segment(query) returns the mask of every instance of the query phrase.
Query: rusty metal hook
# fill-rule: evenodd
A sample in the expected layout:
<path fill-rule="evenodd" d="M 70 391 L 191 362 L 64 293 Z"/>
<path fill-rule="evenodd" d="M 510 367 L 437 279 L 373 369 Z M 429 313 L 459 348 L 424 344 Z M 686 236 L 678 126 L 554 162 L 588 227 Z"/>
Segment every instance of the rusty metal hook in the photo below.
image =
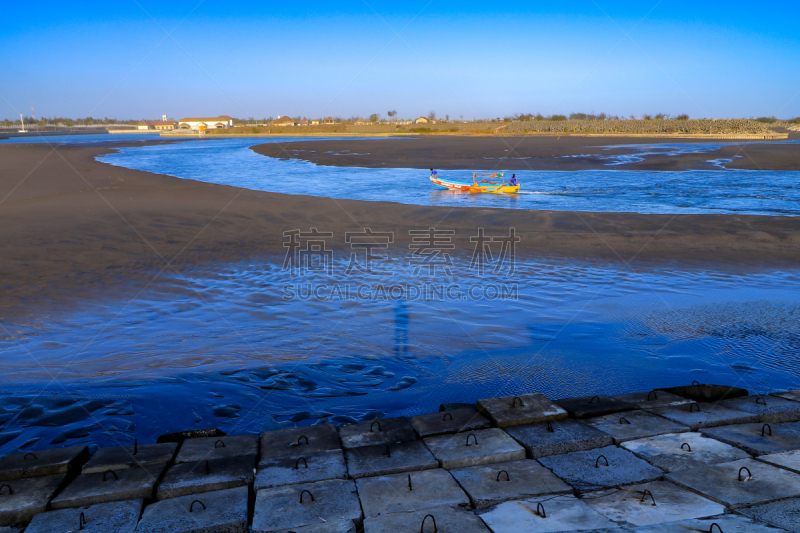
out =
<path fill-rule="evenodd" d="M 767 405 L 766 401 L 762 396 L 761 398 L 760 396 L 756 398 L 755 403 L 758 404 L 759 404 L 759 399 L 761 404 L 762 403 L 765 407 Z"/>
<path fill-rule="evenodd" d="M 687 451 L 691 452 L 692 451 L 691 446 L 687 443 L 684 442 L 681 446 L 681 449 L 685 449 L 683 448 L 686 447 Z"/>
<path fill-rule="evenodd" d="M 386 456 L 387 458 L 391 458 L 391 453 L 389 444 L 387 442 L 385 451 L 382 455 Z"/>
<path fill-rule="evenodd" d="M 478 442 L 476 436 L 473 434 L 471 433 L 467 436 L 466 441 L 466 446 L 470 446 L 469 440 L 471 436 L 472 437 L 474 441 L 474 444 L 472 445 L 478 445 Z"/>
<path fill-rule="evenodd" d="M 598 403 L 598 404 L 600 403 L 600 399 L 599 396 L 595 395 L 590 399 L 589 404 Z M 595 403 L 595 399 L 597 400 Z"/>
<path fill-rule="evenodd" d="M 374 420 L 370 426 L 370 432 L 373 432 L 374 425 L 377 424 L 378 426 L 378 431 L 381 432 L 382 430 L 380 423 L 378 420 Z"/>
<path fill-rule="evenodd" d="M 619 422 L 621 423 L 619 424 L 626 424 L 630 425 L 631 424 L 626 418 L 622 417 L 621 417 Z"/>
<path fill-rule="evenodd" d="M 0 486 L 0 496 L 3 496 L 3 489 L 7 487 L 8 489 L 8 495 L 13 495 L 13 491 L 12 487 L 8 484 L 2 484 L 4 485 Z"/>
<path fill-rule="evenodd" d="M 498 472 L 496 479 L 497 483 L 498 481 L 499 483 L 501 474 L 505 473 L 506 477 L 506 481 L 510 481 L 510 477 L 508 472 L 504 470 L 502 470 Z"/>
<path fill-rule="evenodd" d="M 644 489 L 642 497 L 639 501 L 643 503 L 648 495 L 650 496 L 653 503 L 651 504 L 656 507 L 656 503 L 652 494 L 648 489 Z"/>
<path fill-rule="evenodd" d="M 193 512 L 193 507 L 195 503 L 199 503 L 202 506 L 203 510 L 206 510 L 206 507 L 202 501 L 198 500 L 194 500 L 190 505 L 189 513 Z"/>
<path fill-rule="evenodd" d="M 716 523 L 712 523 L 709 529 L 709 533 L 713 533 L 713 530 L 716 525 L 718 532 L 720 533 L 724 533 L 720 526 Z"/>
<path fill-rule="evenodd" d="M 772 430 L 770 425 L 769 424 L 765 424 L 762 426 L 761 435 L 763 438 L 765 435 L 765 429 L 769 428 L 769 436 L 772 436 Z"/>
<path fill-rule="evenodd" d="M 85 529 L 84 526 L 86 523 L 87 522 L 85 516 L 84 512 L 81 512 L 79 518 L 79 530 L 81 530 Z"/>
<path fill-rule="evenodd" d="M 26 461 L 28 456 L 30 455 L 33 456 L 34 460 L 38 460 L 38 458 L 34 453 L 30 452 L 29 452 L 25 454 L 23 458 L 23 461 Z"/>
<path fill-rule="evenodd" d="M 548 432 L 554 433 L 554 429 L 551 422 L 547 420 L 547 424 L 546 428 Z"/>
<path fill-rule="evenodd" d="M 105 471 L 103 475 L 103 482 L 107 481 L 106 476 L 109 472 L 110 473 L 114 476 L 115 480 L 120 480 L 114 471 L 109 469 L 110 470 Z"/>
<path fill-rule="evenodd" d="M 597 458 L 595 467 L 598 468 L 599 468 L 599 460 L 602 458 L 605 462 L 605 466 L 608 467 L 609 465 L 607 458 L 603 455 L 601 455 Z"/>
<path fill-rule="evenodd" d="M 541 502 L 537 503 L 536 514 L 542 518 L 546 518 L 546 515 L 545 510 L 543 505 Z"/>
<path fill-rule="evenodd" d="M 700 386 L 700 383 L 697 381 L 695 380 L 692 382 L 692 386 L 696 386 L 694 385 Z"/>
<path fill-rule="evenodd" d="M 210 467 L 209 462 L 207 459 L 205 462 L 205 474 L 208 475 L 210 474 Z"/>
<path fill-rule="evenodd" d="M 302 435 L 298 438 L 297 445 L 302 445 L 302 439 L 305 439 L 305 445 L 307 445 L 309 444 L 309 440 L 307 436 L 303 435 Z"/>
<path fill-rule="evenodd" d="M 748 478 L 752 478 L 752 475 L 750 471 L 747 467 L 741 467 L 739 470 L 738 475 L 738 479 L 739 481 L 743 481 L 742 477 L 741 475 L 743 470 L 746 470 L 748 475 Z"/>
<path fill-rule="evenodd" d="M 516 407 L 517 400 L 519 402 L 519 406 L 522 407 L 526 406 L 525 405 L 521 398 L 517 396 L 513 398 L 512 401 L 511 407 L 514 408 Z"/>
<path fill-rule="evenodd" d="M 408 487 L 409 491 L 412 491 L 413 489 L 410 474 L 408 476 Z"/>
<path fill-rule="evenodd" d="M 315 499 L 312 493 L 308 490 L 303 490 L 300 495 L 300 501 L 301 505 L 303 502 L 303 497 L 305 493 L 308 493 L 311 498 L 311 502 L 315 502 Z"/>
<path fill-rule="evenodd" d="M 697 407 L 697 412 L 700 412 L 700 408 L 698 404 L 696 403 L 692 403 L 691 405 L 690 403 L 689 413 L 693 412 L 693 408 Z"/>
<path fill-rule="evenodd" d="M 429 516 L 433 522 L 433 528 L 434 533 L 438 532 L 438 529 L 436 525 L 435 517 L 431 514 L 427 514 L 423 519 L 419 533 L 423 533 L 426 521 Z"/>
<path fill-rule="evenodd" d="M 134 450 L 132 454 L 133 455 L 137 455 L 138 453 L 138 439 L 135 439 L 134 444 Z"/>
<path fill-rule="evenodd" d="M 654 400 L 658 400 L 657 392 L 654 390 L 649 392 L 647 397 L 646 401 L 650 401 L 650 396 L 653 395 L 654 399 Z"/>
<path fill-rule="evenodd" d="M 298 470 L 299 470 L 299 465 L 301 460 L 302 460 L 304 464 L 306 469 L 308 468 L 308 464 L 306 459 L 303 457 L 299 457 L 301 458 L 298 458 L 295 465 L 295 469 Z"/>
<path fill-rule="evenodd" d="M 225 445 L 224 441 L 220 440 L 217 440 L 214 445 L 215 450 L 217 448 L 219 447 L 216 445 L 221 444 L 222 446 L 220 447 L 224 448 L 225 446 Z"/>
<path fill-rule="evenodd" d="M 448 419 L 447 417 L 449 416 L 450 417 L 449 420 L 452 420 L 453 418 L 451 413 L 445 413 L 442 419 L 442 421 L 447 421 Z"/>

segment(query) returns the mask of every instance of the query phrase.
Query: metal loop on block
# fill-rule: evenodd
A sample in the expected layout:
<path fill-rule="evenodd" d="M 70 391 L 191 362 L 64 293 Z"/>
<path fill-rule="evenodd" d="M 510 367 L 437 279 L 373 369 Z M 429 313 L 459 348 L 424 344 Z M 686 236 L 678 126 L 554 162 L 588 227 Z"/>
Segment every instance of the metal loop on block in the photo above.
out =
<path fill-rule="evenodd" d="M 205 462 L 205 474 L 208 475 L 210 474 L 210 467 L 209 462 L 207 459 Z"/>
<path fill-rule="evenodd" d="M 542 518 L 546 518 L 546 515 L 545 510 L 543 505 L 541 502 L 537 503 L 536 514 Z"/>
<path fill-rule="evenodd" d="M 442 419 L 442 421 L 447 421 L 448 419 L 447 417 L 449 416 L 449 420 L 452 420 L 453 418 L 451 413 L 445 413 Z"/>
<path fill-rule="evenodd" d="M 408 487 L 409 491 L 412 491 L 413 489 L 410 474 L 408 476 Z"/>
<path fill-rule="evenodd" d="M 510 481 L 510 477 L 508 472 L 504 470 L 502 470 L 498 472 L 496 479 L 497 483 L 498 481 L 499 483 L 501 474 L 505 473 L 506 477 L 506 481 Z"/>
<path fill-rule="evenodd" d="M 376 423 L 378 426 L 378 430 L 379 432 L 383 430 L 382 429 L 379 421 L 378 420 L 374 420 L 370 426 L 370 432 L 371 432 L 375 431 L 373 429 Z"/>
<path fill-rule="evenodd" d="M 138 453 L 138 439 L 135 439 L 134 444 L 134 450 L 132 455 L 137 455 Z"/>
<path fill-rule="evenodd" d="M 765 429 L 769 428 L 769 436 L 772 436 L 772 432 L 771 427 L 769 424 L 765 424 L 762 426 L 761 435 L 763 438 L 765 435 Z"/>
<path fill-rule="evenodd" d="M 469 441 L 470 437 L 472 437 L 474 441 L 474 444 L 472 445 L 478 445 L 478 442 L 476 436 L 473 434 L 471 433 L 467 436 L 466 441 L 466 446 L 470 446 L 470 442 Z"/>
<path fill-rule="evenodd" d="M 387 442 L 386 447 L 386 448 L 382 455 L 388 458 L 391 458 L 391 453 L 389 444 Z"/>
<path fill-rule="evenodd" d="M 517 402 L 519 402 L 519 406 L 522 407 L 526 406 L 524 404 L 524 403 L 521 398 L 517 396 L 518 397 L 514 397 L 512 401 L 511 407 L 514 408 L 517 406 Z"/>
<path fill-rule="evenodd" d="M 750 471 L 747 467 L 741 467 L 739 470 L 738 476 L 738 480 L 741 481 L 743 481 L 742 476 L 742 471 L 745 470 L 747 471 L 747 477 L 751 479 L 752 475 Z"/>
<path fill-rule="evenodd" d="M 31 452 L 29 452 L 25 454 L 23 458 L 23 461 L 26 461 L 29 455 L 32 456 L 33 456 L 34 460 L 38 460 L 38 457 L 33 453 Z"/>
<path fill-rule="evenodd" d="M 600 401 L 600 397 L 595 395 L 590 399 L 589 404 L 598 403 L 599 405 Z M 596 403 L 595 401 L 596 399 Z"/>
<path fill-rule="evenodd" d="M 438 532 L 438 527 L 437 529 L 435 518 L 433 515 L 429 514 L 424 517 L 420 528 L 419 533 L 423 533 L 424 531 L 425 524 L 428 518 L 430 517 L 433 523 L 433 529 L 434 533 Z"/>
<path fill-rule="evenodd" d="M 304 435 L 302 435 L 298 438 L 297 445 L 301 445 L 304 443 L 300 442 L 304 439 L 305 439 L 305 445 L 308 445 L 309 443 L 308 437 Z"/>
<path fill-rule="evenodd" d="M 692 451 L 691 447 L 688 443 L 684 443 L 681 445 L 681 449 L 685 449 L 690 452 Z"/>
<path fill-rule="evenodd" d="M 225 445 L 224 441 L 220 440 L 217 440 L 214 445 L 215 450 L 217 448 L 219 447 L 216 445 L 221 444 L 222 446 L 220 447 L 224 448 L 225 446 Z"/>
<path fill-rule="evenodd" d="M 652 494 L 647 488 L 643 492 L 642 499 L 641 497 L 640 502 L 644 502 L 647 496 L 651 496 L 650 497 L 653 503 L 651 504 L 655 507 L 656 503 Z"/>
<path fill-rule="evenodd" d="M 698 413 L 699 411 L 700 413 L 700 408 L 698 404 L 696 403 L 692 403 L 691 405 L 690 403 L 689 413 L 693 412 L 693 409 L 696 408 Z"/>
<path fill-rule="evenodd" d="M 695 381 L 692 382 L 692 386 L 696 386 L 695 385 L 699 386 L 700 384 L 699 382 L 695 380 Z"/>
<path fill-rule="evenodd" d="M 597 458 L 595 467 L 598 468 L 599 468 L 599 463 L 600 459 L 603 459 L 605 462 L 605 466 L 608 467 L 609 465 L 607 458 L 603 455 L 601 455 Z"/>
<path fill-rule="evenodd" d="M 0 486 L 0 496 L 3 496 L 3 490 L 4 488 L 8 488 L 8 495 L 13 495 L 13 490 L 9 484 L 2 484 L 4 485 Z"/>
<path fill-rule="evenodd" d="M 631 424 L 626 418 L 622 417 L 621 417 L 619 422 L 621 423 L 619 424 L 626 424 L 630 425 Z"/>
<path fill-rule="evenodd" d="M 193 507 L 195 503 L 199 503 L 202 506 L 203 510 L 206 510 L 206 507 L 202 501 L 198 500 L 194 500 L 190 505 L 189 511 L 190 513 L 193 512 Z"/>
<path fill-rule="evenodd" d="M 109 472 L 110 473 L 114 476 L 115 480 L 120 480 L 114 471 L 109 469 L 110 470 L 105 471 L 103 475 L 103 481 L 104 483 L 107 479 L 106 476 Z"/>
<path fill-rule="evenodd" d="M 709 529 L 709 533 L 714 533 L 714 527 L 716 526 L 717 529 L 719 533 L 724 533 L 720 526 L 716 523 L 712 523 Z"/>
<path fill-rule="evenodd" d="M 755 403 L 758 404 L 760 403 L 764 405 L 765 406 L 767 405 L 766 401 L 762 396 L 761 398 L 760 396 L 756 398 Z"/>
<path fill-rule="evenodd" d="M 547 425 L 546 427 L 548 432 L 554 433 L 554 429 L 551 422 L 549 421 L 547 421 Z"/>
<path fill-rule="evenodd" d="M 648 392 L 647 400 L 645 401 L 650 401 L 650 396 L 653 395 L 654 400 L 658 400 L 657 393 L 655 390 Z"/>
<path fill-rule="evenodd" d="M 79 530 L 81 530 L 85 529 L 84 526 L 86 524 L 86 520 L 84 512 L 81 512 L 79 518 Z"/>
<path fill-rule="evenodd" d="M 315 502 L 315 499 L 312 493 L 308 490 L 303 490 L 300 495 L 300 501 L 301 505 L 303 502 L 303 498 L 306 493 L 308 493 L 311 498 L 311 502 Z"/>
<path fill-rule="evenodd" d="M 295 465 L 295 469 L 298 470 L 299 468 L 300 461 L 302 460 L 304 464 L 306 469 L 308 468 L 307 460 L 303 457 L 299 457 L 301 458 L 298 458 Z"/>

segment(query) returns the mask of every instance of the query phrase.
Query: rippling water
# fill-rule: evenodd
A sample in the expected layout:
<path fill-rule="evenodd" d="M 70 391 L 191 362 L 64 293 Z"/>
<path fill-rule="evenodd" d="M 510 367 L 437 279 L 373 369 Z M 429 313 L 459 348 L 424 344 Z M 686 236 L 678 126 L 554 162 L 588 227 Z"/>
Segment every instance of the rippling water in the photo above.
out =
<path fill-rule="evenodd" d="M 298 160 L 276 160 L 256 154 L 248 147 L 269 142 L 287 142 L 287 154 L 292 155 L 291 139 L 211 139 L 166 145 L 128 148 L 101 158 L 104 163 L 202 181 L 266 191 L 329 197 L 428 205 L 493 207 L 504 208 L 652 213 L 728 213 L 774 215 L 800 215 L 800 171 L 754 171 L 732 170 L 672 172 L 628 171 L 615 170 L 616 165 L 638 159 L 649 153 L 673 154 L 714 150 L 719 144 L 669 144 L 655 148 L 647 145 L 629 147 L 632 153 L 625 156 L 607 156 L 608 168 L 588 171 L 515 171 L 522 184 L 522 192 L 517 195 L 468 194 L 442 190 L 430 182 L 425 171 L 410 169 L 374 169 L 319 166 Z M 441 171 L 440 176 L 471 182 L 471 171 Z M 502 161 L 487 161 L 487 167 L 502 170 Z"/>
<path fill-rule="evenodd" d="M 513 276 L 487 273 L 480 284 L 455 281 L 477 278 L 468 268 L 469 258 L 456 257 L 453 275 L 413 273 L 406 257 L 393 256 L 386 265 L 391 274 L 346 276 L 346 264 L 334 263 L 330 273 L 310 272 L 298 278 L 267 261 L 209 265 L 182 276 L 162 277 L 147 287 L 134 287 L 126 294 L 83 302 L 78 311 L 48 313 L 28 321 L 3 324 L 9 336 L 0 345 L 5 370 L 0 394 L 1 450 L 92 442 L 130 442 L 134 436 L 147 440 L 171 430 L 217 426 L 231 433 L 326 421 L 345 422 L 379 414 L 390 416 L 435 411 L 442 402 L 464 401 L 525 391 L 540 391 L 551 397 L 644 390 L 698 380 L 736 384 L 757 392 L 800 385 L 800 272 L 776 271 L 739 274 L 706 270 L 626 270 L 614 265 L 571 261 L 524 261 Z"/>

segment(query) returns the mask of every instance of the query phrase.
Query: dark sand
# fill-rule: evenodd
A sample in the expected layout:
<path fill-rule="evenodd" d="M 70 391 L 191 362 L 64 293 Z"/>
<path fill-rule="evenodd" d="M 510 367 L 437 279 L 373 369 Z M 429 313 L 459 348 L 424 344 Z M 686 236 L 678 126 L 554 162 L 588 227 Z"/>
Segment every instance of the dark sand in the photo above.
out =
<path fill-rule="evenodd" d="M 284 254 L 282 231 L 314 227 L 335 233 L 331 248 L 344 247 L 344 232 L 369 227 L 376 231 L 395 231 L 395 250 L 408 246 L 408 230 L 432 227 L 456 230 L 455 244 L 468 254 L 475 246 L 468 239 L 482 225 L 488 234 L 506 233 L 513 226 L 522 239 L 518 249 L 524 255 L 558 256 L 623 261 L 711 262 L 735 267 L 800 261 L 800 217 L 709 215 L 655 215 L 435 207 L 333 199 L 252 191 L 115 167 L 94 160 L 97 155 L 110 152 L 113 147 L 64 145 L 53 150 L 45 144 L 0 145 L 0 284 L 0 318 L 26 311 L 39 300 L 70 301 L 76 292 L 107 291 L 133 280 L 148 282 L 162 269 L 188 272 L 197 263 L 235 260 L 265 255 L 282 262 Z M 416 141 L 402 141 L 403 146 L 417 146 Z M 387 147 L 396 141 L 373 141 Z"/>
<path fill-rule="evenodd" d="M 727 168 L 766 170 L 800 170 L 800 144 L 778 144 L 774 141 L 730 141 L 715 139 L 682 139 L 629 137 L 529 136 L 444 136 L 436 135 L 401 139 L 392 139 L 304 141 L 294 142 L 289 146 L 282 144 L 265 144 L 252 148 L 259 154 L 274 157 L 300 159 L 323 165 L 375 168 L 413 168 L 515 170 L 582 170 L 597 169 L 609 163 L 603 156 L 636 153 L 634 149 L 622 147 L 608 148 L 609 146 L 643 144 L 678 143 L 682 144 L 717 143 L 726 145 L 718 150 L 702 153 L 676 156 L 654 155 L 643 161 L 613 167 L 622 170 L 719 170 L 708 160 L 735 159 Z M 800 133 L 793 132 L 788 139 L 800 140 Z"/>

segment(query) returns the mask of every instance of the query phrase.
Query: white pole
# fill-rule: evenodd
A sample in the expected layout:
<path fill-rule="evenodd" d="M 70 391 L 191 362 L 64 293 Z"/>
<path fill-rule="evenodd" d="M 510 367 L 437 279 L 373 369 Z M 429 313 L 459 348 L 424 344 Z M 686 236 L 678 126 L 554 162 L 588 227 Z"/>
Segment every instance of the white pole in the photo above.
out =
<path fill-rule="evenodd" d="M 24 125 L 24 123 L 23 114 L 20 114 L 20 116 L 22 128 L 20 131 L 21 132 L 26 132 Z"/>

